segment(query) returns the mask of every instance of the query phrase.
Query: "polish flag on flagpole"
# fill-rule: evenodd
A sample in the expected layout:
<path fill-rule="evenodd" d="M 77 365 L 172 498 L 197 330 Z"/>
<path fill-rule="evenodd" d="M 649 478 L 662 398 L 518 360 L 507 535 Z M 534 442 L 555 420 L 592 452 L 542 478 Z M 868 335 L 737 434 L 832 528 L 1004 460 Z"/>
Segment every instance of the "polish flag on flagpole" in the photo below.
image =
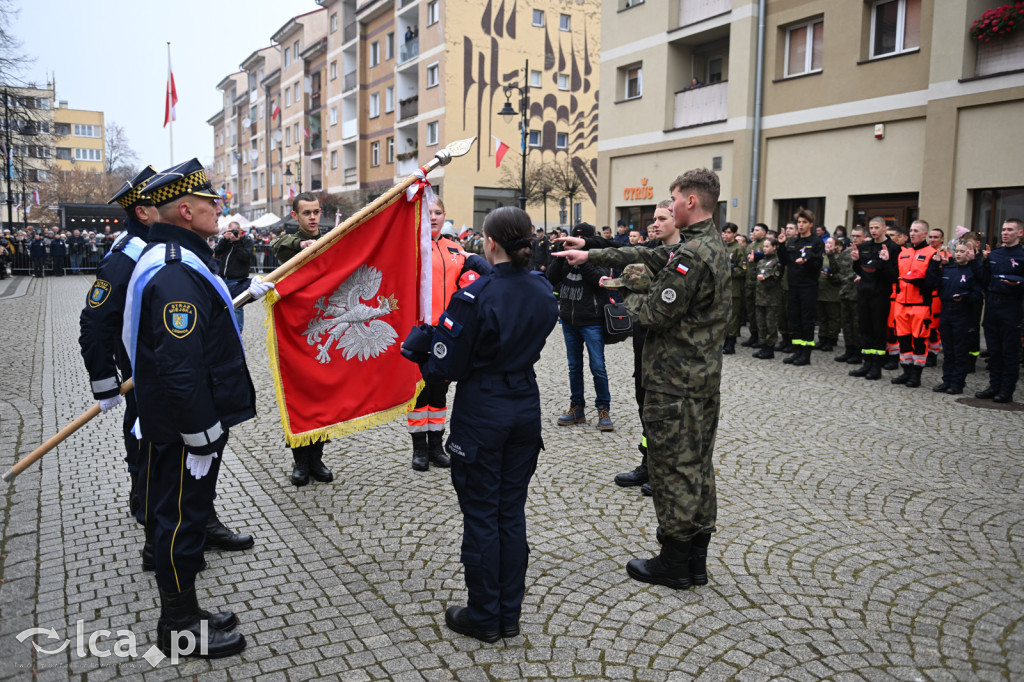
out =
<path fill-rule="evenodd" d="M 39 206 L 40 204 L 40 196 L 38 190 L 38 188 L 34 188 L 32 194 L 32 198 L 35 205 Z"/>
<path fill-rule="evenodd" d="M 492 136 L 496 143 L 495 160 L 496 158 L 496 168 L 499 167 L 505 154 L 511 148 L 495 136 Z"/>
<path fill-rule="evenodd" d="M 289 200 L 293 200 L 295 198 L 296 194 L 295 186 L 296 185 L 293 184 L 289 185 L 289 191 L 288 198 Z"/>
<path fill-rule="evenodd" d="M 165 120 L 163 124 L 165 128 L 171 122 L 176 120 L 176 112 L 175 107 L 178 100 L 170 57 L 169 48 L 168 50 L 168 76 L 166 88 L 165 111 Z"/>
<path fill-rule="evenodd" d="M 276 119 L 280 113 L 281 110 L 279 106 L 275 106 L 275 107 L 272 113 L 272 120 L 276 120 Z"/>

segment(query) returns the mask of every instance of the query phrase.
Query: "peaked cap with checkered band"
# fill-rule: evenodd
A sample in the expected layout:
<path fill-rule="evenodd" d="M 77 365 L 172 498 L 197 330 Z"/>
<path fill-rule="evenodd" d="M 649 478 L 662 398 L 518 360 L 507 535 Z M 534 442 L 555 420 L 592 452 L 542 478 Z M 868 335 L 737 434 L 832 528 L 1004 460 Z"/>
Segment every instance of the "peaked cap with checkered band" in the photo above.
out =
<path fill-rule="evenodd" d="M 126 210 L 137 204 L 148 204 L 152 202 L 144 195 L 142 190 L 157 173 L 156 169 L 151 165 L 145 168 L 123 186 L 107 203 L 110 204 L 116 203 Z"/>
<path fill-rule="evenodd" d="M 168 203 L 183 196 L 190 195 L 219 199 L 218 193 L 214 190 L 202 165 L 196 157 L 159 173 L 148 183 L 145 189 L 145 196 L 151 199 L 157 207 Z"/>

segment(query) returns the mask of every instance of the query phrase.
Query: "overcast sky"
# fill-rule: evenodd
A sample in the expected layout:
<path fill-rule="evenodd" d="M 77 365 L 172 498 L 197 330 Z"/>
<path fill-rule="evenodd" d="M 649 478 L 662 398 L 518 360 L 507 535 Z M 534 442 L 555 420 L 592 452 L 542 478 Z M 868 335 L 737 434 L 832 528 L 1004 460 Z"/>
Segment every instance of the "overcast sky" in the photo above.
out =
<path fill-rule="evenodd" d="M 171 41 L 171 56 L 178 96 L 177 119 L 173 125 L 175 164 L 195 156 L 205 163 L 212 161 L 213 147 L 212 129 L 205 121 L 221 109 L 221 96 L 215 85 L 225 76 L 238 70 L 239 63 L 255 50 L 271 44 L 271 37 L 290 17 L 318 8 L 314 0 L 178 0 L 167 2 L 115 0 L 13 0 L 20 11 L 12 26 L 24 52 L 35 60 L 25 72 L 25 79 L 44 85 L 51 76 L 55 78 L 57 100 L 67 100 L 69 108 L 104 111 L 107 124 L 112 121 L 123 125 L 141 166 L 152 163 L 159 171 L 171 165 L 168 129 L 163 127 L 167 65 L 167 42 Z"/>

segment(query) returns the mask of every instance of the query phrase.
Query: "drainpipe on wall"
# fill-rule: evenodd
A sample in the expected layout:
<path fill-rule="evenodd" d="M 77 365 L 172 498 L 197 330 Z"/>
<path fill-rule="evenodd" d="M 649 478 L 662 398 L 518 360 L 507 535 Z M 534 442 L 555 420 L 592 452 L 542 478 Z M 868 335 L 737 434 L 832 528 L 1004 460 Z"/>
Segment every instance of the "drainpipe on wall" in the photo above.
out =
<path fill-rule="evenodd" d="M 761 132 L 763 101 L 764 36 L 765 32 L 765 12 L 766 0 L 759 0 L 759 12 L 755 88 L 753 143 L 751 169 L 751 176 L 748 230 L 757 222 L 757 208 L 759 188 L 759 177 L 761 142 Z"/>

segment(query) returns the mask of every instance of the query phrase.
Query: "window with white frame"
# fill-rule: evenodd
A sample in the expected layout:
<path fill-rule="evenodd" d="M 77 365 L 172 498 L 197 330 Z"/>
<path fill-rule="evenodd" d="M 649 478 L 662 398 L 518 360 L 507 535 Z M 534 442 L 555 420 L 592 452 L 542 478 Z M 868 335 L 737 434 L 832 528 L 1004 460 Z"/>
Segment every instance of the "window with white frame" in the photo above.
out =
<path fill-rule="evenodd" d="M 395 148 L 395 139 L 393 136 L 389 136 L 386 140 L 386 163 L 390 164 L 394 162 Z"/>
<path fill-rule="evenodd" d="M 624 69 L 624 84 L 623 99 L 628 100 L 642 97 L 642 65 L 633 65 Z"/>
<path fill-rule="evenodd" d="M 431 0 L 427 5 L 427 26 L 431 25 L 439 21 L 439 4 L 438 0 Z"/>
<path fill-rule="evenodd" d="M 571 31 L 571 19 L 570 15 L 566 14 L 560 14 L 559 19 L 559 29 L 562 31 Z"/>
<path fill-rule="evenodd" d="M 439 82 L 439 66 L 437 62 L 435 62 L 427 66 L 426 75 L 427 88 L 437 86 Z"/>
<path fill-rule="evenodd" d="M 373 67 L 378 65 L 380 61 L 379 41 L 373 41 L 370 45 L 369 62 L 369 66 Z"/>
<path fill-rule="evenodd" d="M 300 101 L 300 83 L 296 82 L 293 87 L 293 98 L 297 105 Z"/>
<path fill-rule="evenodd" d="M 785 77 L 822 71 L 823 51 L 823 20 L 818 19 L 789 28 L 786 34 L 786 42 Z"/>
<path fill-rule="evenodd" d="M 531 147 L 540 147 L 542 138 L 541 131 L 537 130 L 530 130 L 528 134 L 528 145 Z"/>
<path fill-rule="evenodd" d="M 380 94 L 375 92 L 370 95 L 369 102 L 369 118 L 377 118 L 380 114 Z"/>
<path fill-rule="evenodd" d="M 290 147 L 291 143 L 291 129 L 290 127 L 285 129 L 285 145 Z"/>
<path fill-rule="evenodd" d="M 530 88 L 537 88 L 541 87 L 542 83 L 542 72 L 539 70 L 530 70 Z"/>
<path fill-rule="evenodd" d="M 331 169 L 336 169 L 338 166 L 338 154 L 336 150 L 331 152 L 330 159 L 330 165 Z"/>
<path fill-rule="evenodd" d="M 330 74 L 329 76 L 331 80 L 337 79 L 337 60 L 331 62 L 330 67 Z"/>
<path fill-rule="evenodd" d="M 290 52 L 287 48 L 284 51 L 284 68 L 287 69 L 291 63 Z"/>
<path fill-rule="evenodd" d="M 291 105 L 291 89 L 286 87 L 285 92 L 285 106 L 287 107 Z"/>
<path fill-rule="evenodd" d="M 390 113 L 394 110 L 395 104 L 394 90 L 394 86 L 387 86 L 385 89 L 385 96 L 384 113 Z"/>
<path fill-rule="evenodd" d="M 373 141 L 370 146 L 371 166 L 376 167 L 380 165 L 380 145 L 379 141 Z"/>
<path fill-rule="evenodd" d="M 102 131 L 102 127 L 97 125 L 83 124 L 74 124 L 74 135 L 82 137 L 101 137 Z"/>
<path fill-rule="evenodd" d="M 534 8 L 533 13 L 532 26 L 543 27 L 544 25 L 544 19 L 545 15 L 543 10 L 535 9 Z"/>
<path fill-rule="evenodd" d="M 561 149 L 568 149 L 569 137 L 568 133 L 558 132 L 556 135 L 556 148 Z"/>
<path fill-rule="evenodd" d="M 330 22 L 330 32 L 333 33 L 337 31 L 338 25 L 338 17 L 336 12 L 331 15 Z"/>
<path fill-rule="evenodd" d="M 394 32 L 391 32 L 386 35 L 385 44 L 385 60 L 390 60 L 394 58 L 395 46 L 395 37 Z"/>
<path fill-rule="evenodd" d="M 871 19 L 870 54 L 871 58 L 919 49 L 920 43 L 921 11 L 921 0 L 877 0 L 871 7 Z"/>
<path fill-rule="evenodd" d="M 300 143 L 299 122 L 295 122 L 293 129 L 293 137 L 296 143 Z"/>
<path fill-rule="evenodd" d="M 338 120 L 338 110 L 336 106 L 329 109 L 329 124 L 333 126 L 337 124 Z"/>
<path fill-rule="evenodd" d="M 426 128 L 426 145 L 437 145 L 439 138 L 439 125 L 437 121 L 427 123 Z"/>
<path fill-rule="evenodd" d="M 292 51 L 292 57 L 293 61 L 297 61 L 299 59 L 300 41 L 296 40 L 293 44 Z"/>
<path fill-rule="evenodd" d="M 569 90 L 569 76 L 566 74 L 557 74 L 557 84 L 559 90 Z"/>
<path fill-rule="evenodd" d="M 75 160 L 84 161 L 102 161 L 102 150 L 98 149 L 78 148 L 74 148 L 74 156 Z"/>

